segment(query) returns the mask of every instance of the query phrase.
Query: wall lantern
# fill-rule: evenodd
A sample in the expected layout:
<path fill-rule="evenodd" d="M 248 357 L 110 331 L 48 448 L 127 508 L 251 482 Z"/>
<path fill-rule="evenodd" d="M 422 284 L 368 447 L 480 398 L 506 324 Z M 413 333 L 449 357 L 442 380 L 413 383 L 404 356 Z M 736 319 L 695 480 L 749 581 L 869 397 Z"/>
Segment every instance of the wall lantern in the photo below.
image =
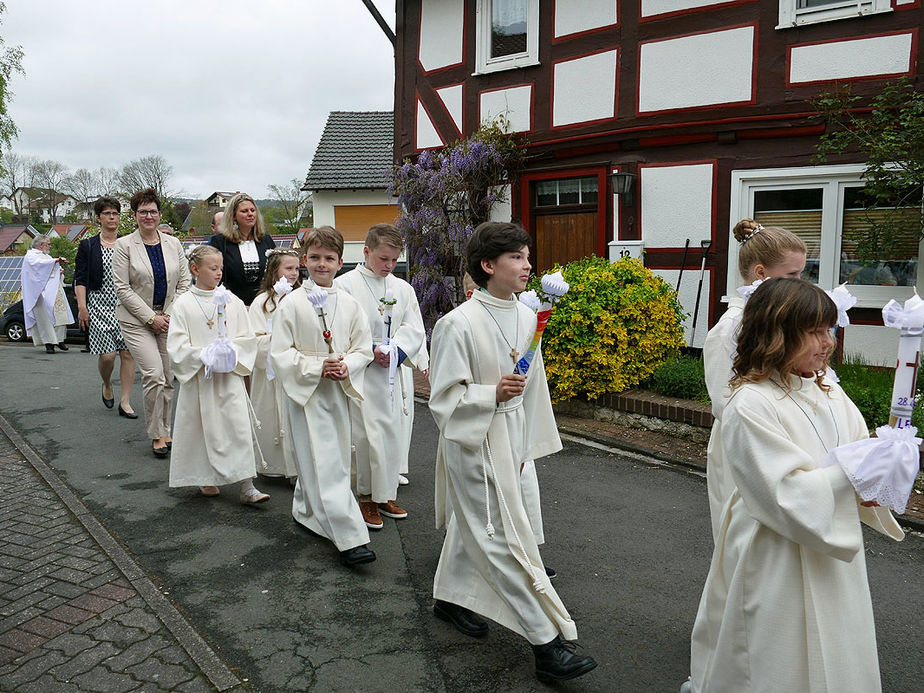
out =
<path fill-rule="evenodd" d="M 633 191 L 636 175 L 625 171 L 614 171 L 610 174 L 613 190 L 613 194 L 620 196 L 622 203 L 629 206 L 633 205 Z"/>

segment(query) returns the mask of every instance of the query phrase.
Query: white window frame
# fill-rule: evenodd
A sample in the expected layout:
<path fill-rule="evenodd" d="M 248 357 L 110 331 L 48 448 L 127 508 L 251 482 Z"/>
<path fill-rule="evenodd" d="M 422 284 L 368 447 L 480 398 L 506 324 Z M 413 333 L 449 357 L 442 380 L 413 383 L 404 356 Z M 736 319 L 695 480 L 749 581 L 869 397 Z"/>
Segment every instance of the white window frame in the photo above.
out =
<path fill-rule="evenodd" d="M 845 188 L 864 184 L 861 177 L 866 167 L 862 164 L 836 165 L 731 171 L 730 220 L 732 227 L 739 219 L 754 217 L 753 192 L 763 189 L 778 189 L 823 188 L 821 241 L 819 263 L 818 286 L 829 291 L 839 284 L 839 276 L 843 206 L 843 197 Z M 919 293 L 924 292 L 924 269 L 921 265 L 924 241 L 918 247 L 918 273 L 916 286 L 888 286 L 848 285 L 850 292 L 858 298 L 858 307 L 881 309 L 892 298 L 903 301 L 912 296 L 916 288 Z M 738 271 L 738 243 L 729 230 L 726 295 L 734 295 L 735 289 L 743 283 Z"/>
<path fill-rule="evenodd" d="M 816 23 L 856 17 L 888 12 L 892 12 L 891 0 L 845 0 L 825 7 L 797 9 L 798 0 L 779 0 L 779 24 L 775 29 L 784 29 Z"/>
<path fill-rule="evenodd" d="M 478 0 L 476 8 L 476 63 L 474 75 L 485 74 L 528 66 L 539 65 L 539 0 L 527 0 L 527 48 L 526 52 L 494 58 L 490 55 L 491 46 L 492 8 L 492 0 Z"/>

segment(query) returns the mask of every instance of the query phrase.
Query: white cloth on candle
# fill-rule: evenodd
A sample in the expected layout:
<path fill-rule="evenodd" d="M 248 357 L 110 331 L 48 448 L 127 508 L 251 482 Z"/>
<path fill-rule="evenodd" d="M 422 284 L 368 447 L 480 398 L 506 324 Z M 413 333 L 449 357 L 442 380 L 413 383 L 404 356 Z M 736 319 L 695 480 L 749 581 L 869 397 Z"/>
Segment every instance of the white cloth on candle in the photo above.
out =
<path fill-rule="evenodd" d="M 217 324 L 210 329 L 202 309 L 216 308 L 212 302 L 213 293 L 191 285 L 188 291 L 178 296 L 173 304 L 167 340 L 167 350 L 172 370 L 180 384 L 177 400 L 172 449 L 170 459 L 169 483 L 170 487 L 224 485 L 255 477 L 256 463 L 249 406 L 243 377 L 250 374 L 256 354 L 256 343 L 248 319 L 247 308 L 234 296 L 224 308 L 228 337 L 236 348 L 237 360 L 232 372 L 207 374 L 200 354 L 218 335 Z"/>
<path fill-rule="evenodd" d="M 406 358 L 396 371 L 393 399 L 389 382 L 389 370 L 371 362 L 365 370 L 363 400 L 350 402 L 352 438 L 356 451 L 356 489 L 358 493 L 371 496 L 376 503 L 396 500 L 399 472 L 406 463 L 413 420 L 406 400 L 413 398 L 413 387 L 407 388 L 408 381 L 403 373 L 418 365 L 421 355 L 425 353 L 426 336 L 416 294 L 408 283 L 393 275 L 383 278 L 361 265 L 337 278 L 334 283 L 337 288 L 350 294 L 361 306 L 371 329 L 370 348 L 385 344 L 386 330 L 379 308 L 387 287 L 397 302 L 392 308 L 391 342 L 406 354 Z"/>
<path fill-rule="evenodd" d="M 859 496 L 865 501 L 873 501 L 900 514 L 905 512 L 907 502 L 920 468 L 920 446 L 923 439 L 916 437 L 917 429 L 913 427 L 900 429 L 883 426 L 876 429 L 877 437 L 858 441 L 832 449 L 825 466 L 835 464 L 841 466 Z"/>
<path fill-rule="evenodd" d="M 360 307 L 353 298 L 335 288 L 326 289 L 329 294 L 325 310 L 335 356 L 342 356 L 348 371 L 348 379 L 337 381 L 321 377 L 323 362 L 332 357 L 323 338 L 321 320 L 304 287 L 290 294 L 275 312 L 270 348 L 279 383 L 287 395 L 286 410 L 295 451 L 298 480 L 294 489 L 292 513 L 297 522 L 334 543 L 339 552 L 369 543 L 369 535 L 350 484 L 351 449 L 348 399 L 362 399 L 363 378 L 372 354 L 369 327 Z"/>
<path fill-rule="evenodd" d="M 255 414 L 262 426 L 255 432 L 267 466 L 260 469 L 261 473 L 284 475 L 291 478 L 297 475 L 296 457 L 289 424 L 287 398 L 278 378 L 269 379 L 271 331 L 272 317 L 281 304 L 279 295 L 275 306 L 266 304 L 270 294 L 264 292 L 255 297 L 248 312 L 248 316 L 256 338 L 257 353 L 251 380 L 251 399 Z"/>
<path fill-rule="evenodd" d="M 853 487 L 839 466 L 820 467 L 830 450 L 842 443 L 867 438 L 868 432 L 859 411 L 835 383 L 826 394 L 812 380 L 791 376 L 793 390 L 788 394 L 776 383 L 745 384 L 736 390 L 724 409 L 722 442 L 726 463 L 735 487 L 722 512 L 716 544 L 693 630 L 691 652 L 692 688 L 699 693 L 734 691 L 797 691 L 807 693 L 881 690 L 872 607 L 867 579 L 861 522 L 898 541 L 905 535 L 887 509 L 861 507 Z"/>
<path fill-rule="evenodd" d="M 435 503 L 437 526 L 446 525 L 446 535 L 434 581 L 434 597 L 471 609 L 526 637 L 533 644 L 544 644 L 559 634 L 570 641 L 577 637 L 575 624 L 546 576 L 521 488 L 520 467 L 523 463 L 561 450 L 540 353 L 536 355 L 523 395 L 497 406 L 495 388 L 502 375 L 514 372 L 509 340 L 523 353 L 529 345 L 536 327 L 536 314 L 516 301 L 498 299 L 479 291 L 469 300 L 442 318 L 433 329 L 430 409 L 441 432 L 437 454 Z"/>

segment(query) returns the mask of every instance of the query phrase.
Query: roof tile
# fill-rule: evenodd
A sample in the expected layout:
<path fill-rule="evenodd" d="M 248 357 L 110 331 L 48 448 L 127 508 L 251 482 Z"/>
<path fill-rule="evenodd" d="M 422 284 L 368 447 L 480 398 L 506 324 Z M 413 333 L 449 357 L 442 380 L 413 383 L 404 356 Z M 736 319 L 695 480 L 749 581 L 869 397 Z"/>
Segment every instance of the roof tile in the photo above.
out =
<path fill-rule="evenodd" d="M 393 111 L 356 112 L 352 111 L 335 111 L 330 113 L 312 162 L 303 189 L 309 190 L 356 189 L 379 189 L 388 187 L 393 161 Z"/>

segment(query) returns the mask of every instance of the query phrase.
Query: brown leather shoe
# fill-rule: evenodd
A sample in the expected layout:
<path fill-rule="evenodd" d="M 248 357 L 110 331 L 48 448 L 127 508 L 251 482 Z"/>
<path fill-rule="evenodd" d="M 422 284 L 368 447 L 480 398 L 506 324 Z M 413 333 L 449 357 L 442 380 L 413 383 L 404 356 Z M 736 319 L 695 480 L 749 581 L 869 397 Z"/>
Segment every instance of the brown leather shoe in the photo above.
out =
<path fill-rule="evenodd" d="M 377 530 L 383 528 L 383 521 L 376 503 L 370 500 L 368 501 L 359 501 L 359 505 L 364 522 L 368 528 Z"/>
<path fill-rule="evenodd" d="M 398 506 L 394 500 L 390 500 L 386 503 L 378 503 L 378 510 L 380 514 L 390 518 L 398 519 L 402 519 L 406 518 L 408 514 L 406 510 Z"/>

